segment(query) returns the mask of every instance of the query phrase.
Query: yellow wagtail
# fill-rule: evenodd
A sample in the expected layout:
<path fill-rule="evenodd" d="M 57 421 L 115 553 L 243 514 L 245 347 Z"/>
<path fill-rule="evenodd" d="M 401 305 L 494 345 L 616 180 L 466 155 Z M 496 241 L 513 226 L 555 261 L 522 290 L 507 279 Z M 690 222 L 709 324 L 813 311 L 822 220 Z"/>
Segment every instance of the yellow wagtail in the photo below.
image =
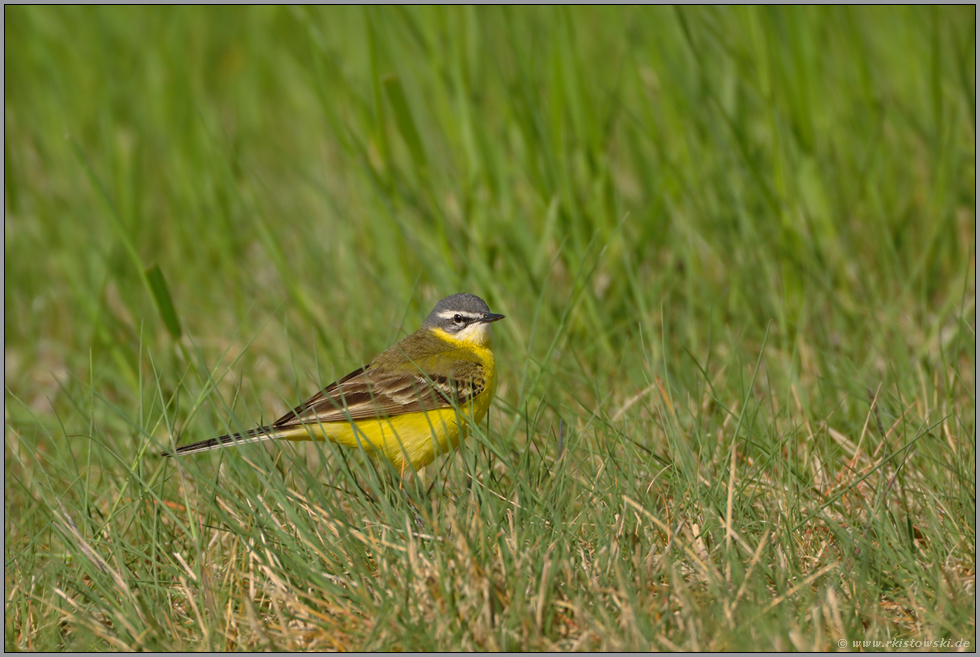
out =
<path fill-rule="evenodd" d="M 331 384 L 272 424 L 255 428 L 243 434 L 226 435 L 178 448 L 172 455 L 184 455 L 208 450 L 269 440 L 328 440 L 351 447 L 361 446 L 367 451 L 386 458 L 403 473 L 407 463 L 417 470 L 431 463 L 436 455 L 454 450 L 466 433 L 466 423 L 479 423 L 486 415 L 495 392 L 496 376 L 491 324 L 505 316 L 491 313 L 485 302 L 477 296 L 463 293 L 443 298 L 417 331 L 380 354 L 367 365 Z"/>

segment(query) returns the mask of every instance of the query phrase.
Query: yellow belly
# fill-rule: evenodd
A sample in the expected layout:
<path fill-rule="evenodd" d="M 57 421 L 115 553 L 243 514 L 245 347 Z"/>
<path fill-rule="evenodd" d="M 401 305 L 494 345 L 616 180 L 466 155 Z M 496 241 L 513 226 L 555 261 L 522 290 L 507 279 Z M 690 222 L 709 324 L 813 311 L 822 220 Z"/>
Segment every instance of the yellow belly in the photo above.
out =
<path fill-rule="evenodd" d="M 297 441 L 306 440 L 327 440 L 350 447 L 362 447 L 370 453 L 387 458 L 400 472 L 408 464 L 417 470 L 430 464 L 438 455 L 447 453 L 457 448 L 462 437 L 467 435 L 469 421 L 478 423 L 486 416 L 493 394 L 491 389 L 478 396 L 473 403 L 462 408 L 459 414 L 452 408 L 423 412 L 410 413 L 389 418 L 339 423 L 308 424 L 282 433 L 277 438 Z"/>

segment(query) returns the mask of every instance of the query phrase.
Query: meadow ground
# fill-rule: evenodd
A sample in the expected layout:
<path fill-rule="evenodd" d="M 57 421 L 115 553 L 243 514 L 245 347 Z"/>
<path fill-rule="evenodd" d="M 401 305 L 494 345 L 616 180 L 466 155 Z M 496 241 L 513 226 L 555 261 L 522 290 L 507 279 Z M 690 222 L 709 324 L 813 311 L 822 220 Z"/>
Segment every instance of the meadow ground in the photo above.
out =
<path fill-rule="evenodd" d="M 5 648 L 9 650 L 502 649 L 815 650 L 976 647 L 975 197 L 976 193 L 976 8 L 80 8 L 7 6 L 4 10 Z M 487 422 L 455 454 L 404 480 L 360 453 L 318 444 L 252 446 L 166 461 L 160 449 L 268 421 L 416 328 L 436 300 L 458 290 L 477 293 L 507 319 L 494 327 L 501 383 Z"/>

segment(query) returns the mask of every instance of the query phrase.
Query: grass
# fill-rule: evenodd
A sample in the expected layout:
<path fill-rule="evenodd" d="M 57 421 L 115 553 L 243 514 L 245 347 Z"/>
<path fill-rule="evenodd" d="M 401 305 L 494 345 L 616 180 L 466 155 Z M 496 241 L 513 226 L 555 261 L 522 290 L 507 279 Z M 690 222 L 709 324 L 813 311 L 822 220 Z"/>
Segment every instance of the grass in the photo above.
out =
<path fill-rule="evenodd" d="M 5 7 L 5 496 L 5 648 L 9 650 L 551 650 L 815 650 L 880 648 L 976 646 L 975 167 L 975 8 L 78 8 Z M 416 328 L 436 300 L 457 290 L 477 293 L 506 318 L 495 334 L 501 380 L 489 420 L 458 452 L 401 483 L 385 464 L 324 444 L 249 446 L 170 462 L 156 455 L 175 438 L 185 443 L 267 421 Z"/>

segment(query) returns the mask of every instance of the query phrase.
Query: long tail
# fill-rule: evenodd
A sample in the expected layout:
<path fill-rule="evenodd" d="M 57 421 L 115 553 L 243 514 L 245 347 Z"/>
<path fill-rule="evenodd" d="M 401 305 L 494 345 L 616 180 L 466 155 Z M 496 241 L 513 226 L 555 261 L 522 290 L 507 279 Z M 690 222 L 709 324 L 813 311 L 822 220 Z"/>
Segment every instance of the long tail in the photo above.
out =
<path fill-rule="evenodd" d="M 282 437 L 282 433 L 270 426 L 264 426 L 250 430 L 243 434 L 231 434 L 209 439 L 192 444 L 179 447 L 174 452 L 166 451 L 160 454 L 166 457 L 173 457 L 232 446 L 236 446 L 272 440 Z"/>

